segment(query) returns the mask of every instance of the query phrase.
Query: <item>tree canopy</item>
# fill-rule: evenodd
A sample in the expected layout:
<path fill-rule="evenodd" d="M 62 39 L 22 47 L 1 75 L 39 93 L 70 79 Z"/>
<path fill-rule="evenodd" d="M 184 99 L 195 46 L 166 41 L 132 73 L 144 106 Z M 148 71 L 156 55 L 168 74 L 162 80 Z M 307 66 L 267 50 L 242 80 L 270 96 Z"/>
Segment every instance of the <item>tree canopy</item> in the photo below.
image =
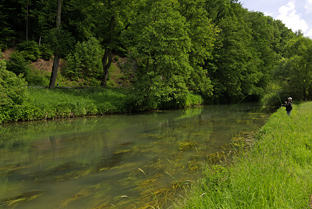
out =
<path fill-rule="evenodd" d="M 135 103 L 140 108 L 160 108 L 168 106 L 180 106 L 188 94 L 198 94 L 211 103 L 227 103 L 239 101 L 247 97 L 258 101 L 266 92 L 268 84 L 278 81 L 281 88 L 292 89 L 292 93 L 298 95 L 298 99 L 310 99 L 312 94 L 311 81 L 311 40 L 300 33 L 291 31 L 282 22 L 260 12 L 247 11 L 238 0 L 110 0 L 70 0 L 66 1 L 38 0 L 0 0 L 0 48 L 5 49 L 10 47 L 29 46 L 28 52 L 36 59 L 40 57 L 49 59 L 52 53 L 55 59 L 61 58 L 67 60 L 64 73 L 70 80 L 84 80 L 86 84 L 90 84 L 106 86 L 114 56 L 122 57 L 125 61 L 119 66 L 128 76 L 137 95 Z M 56 62 L 52 77 L 55 83 L 57 67 Z M 28 61 L 27 53 L 22 53 Z"/>

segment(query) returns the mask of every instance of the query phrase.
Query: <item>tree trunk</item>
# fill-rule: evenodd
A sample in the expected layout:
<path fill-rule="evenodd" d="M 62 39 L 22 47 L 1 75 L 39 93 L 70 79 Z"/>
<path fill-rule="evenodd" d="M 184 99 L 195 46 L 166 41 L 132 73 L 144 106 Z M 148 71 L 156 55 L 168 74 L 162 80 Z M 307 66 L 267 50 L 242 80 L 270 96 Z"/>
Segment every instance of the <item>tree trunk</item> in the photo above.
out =
<path fill-rule="evenodd" d="M 29 29 L 29 21 L 28 23 L 29 16 L 29 3 L 27 0 L 26 7 L 26 29 L 25 34 L 26 32 L 25 37 L 26 35 L 26 41 L 30 40 L 29 39 L 28 35 L 29 31 L 28 33 Z"/>
<path fill-rule="evenodd" d="M 54 59 L 52 69 L 50 80 L 49 88 L 52 89 L 54 89 L 57 76 L 58 67 L 59 63 L 59 56 L 57 53 L 54 57 Z"/>
<path fill-rule="evenodd" d="M 104 55 L 102 59 L 103 71 L 103 76 L 101 82 L 101 86 L 105 87 L 106 89 L 107 85 L 107 81 L 109 73 L 109 71 L 112 61 L 112 50 L 108 48 L 106 48 L 105 51 Z"/>
<path fill-rule="evenodd" d="M 307 98 L 307 90 L 304 86 L 303 91 L 303 100 L 306 101 L 308 100 L 306 100 Z"/>
<path fill-rule="evenodd" d="M 52 72 L 51 74 L 49 87 L 50 89 L 54 89 L 57 76 L 58 67 L 59 63 L 60 55 L 59 50 L 59 46 L 55 46 L 54 54 L 54 59 L 53 63 Z M 61 12 L 62 0 L 58 0 L 57 3 L 57 11 L 56 24 L 56 28 L 58 32 L 57 33 L 57 40 L 61 39 L 60 38 L 60 32 L 59 34 L 61 23 Z"/>
<path fill-rule="evenodd" d="M 115 25 L 115 17 L 116 16 L 112 15 L 110 20 L 109 27 L 109 35 L 110 33 L 109 39 L 106 46 L 104 55 L 102 59 L 103 71 L 103 78 L 102 76 L 101 86 L 102 86 L 106 88 L 107 86 L 107 79 L 109 74 L 109 70 L 112 62 L 112 50 L 111 48 L 113 36 L 113 32 Z M 111 7 L 110 3 L 111 4 L 109 0 L 109 7 L 110 5 Z"/>
<path fill-rule="evenodd" d="M 56 28 L 59 29 L 61 25 L 61 14 L 62 0 L 58 0 L 57 3 L 57 11 L 56 24 Z"/>

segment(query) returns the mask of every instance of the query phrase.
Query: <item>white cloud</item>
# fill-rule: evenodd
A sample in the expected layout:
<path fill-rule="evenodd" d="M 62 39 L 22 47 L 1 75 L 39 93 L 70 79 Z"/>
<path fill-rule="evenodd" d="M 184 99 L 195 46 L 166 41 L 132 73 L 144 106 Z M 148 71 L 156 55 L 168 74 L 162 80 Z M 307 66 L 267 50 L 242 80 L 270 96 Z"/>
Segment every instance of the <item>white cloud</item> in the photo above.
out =
<path fill-rule="evenodd" d="M 272 18 L 273 14 L 274 13 L 263 12 L 265 16 L 271 16 Z"/>
<path fill-rule="evenodd" d="M 293 1 L 291 1 L 286 4 L 288 5 L 284 5 L 279 8 L 279 13 L 282 15 L 286 15 L 290 13 L 290 12 L 294 12 L 295 10 L 295 2 Z"/>
<path fill-rule="evenodd" d="M 312 38 L 312 29 L 311 29 L 304 35 L 309 37 Z"/>
<path fill-rule="evenodd" d="M 290 28 L 294 31 L 303 30 L 301 31 L 305 34 L 309 28 L 309 27 L 305 20 L 301 18 L 300 14 L 297 13 L 294 1 L 291 1 L 284 5 L 279 8 L 279 14 L 276 19 L 280 19 L 286 26 L 286 27 Z M 312 0 L 307 0 L 307 2 L 311 2 Z"/>
<path fill-rule="evenodd" d="M 305 7 L 307 13 L 312 13 L 312 0 L 306 0 Z"/>

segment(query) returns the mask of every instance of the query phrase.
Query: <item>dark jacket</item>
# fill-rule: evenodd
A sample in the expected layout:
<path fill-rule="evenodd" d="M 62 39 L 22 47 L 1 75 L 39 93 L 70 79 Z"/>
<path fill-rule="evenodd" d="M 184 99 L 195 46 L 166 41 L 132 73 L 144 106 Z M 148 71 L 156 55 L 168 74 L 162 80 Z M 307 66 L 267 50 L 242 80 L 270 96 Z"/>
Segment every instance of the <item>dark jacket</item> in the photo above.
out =
<path fill-rule="evenodd" d="M 292 102 L 288 101 L 285 105 L 286 109 L 286 111 L 291 111 L 292 109 Z"/>

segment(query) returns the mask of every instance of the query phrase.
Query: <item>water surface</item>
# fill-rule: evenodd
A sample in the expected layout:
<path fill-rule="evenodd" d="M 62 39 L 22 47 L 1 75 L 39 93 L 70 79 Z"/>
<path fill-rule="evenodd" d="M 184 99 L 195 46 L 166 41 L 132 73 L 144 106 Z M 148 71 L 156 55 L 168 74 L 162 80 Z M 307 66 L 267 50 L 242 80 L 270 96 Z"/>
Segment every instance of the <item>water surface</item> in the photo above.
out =
<path fill-rule="evenodd" d="M 162 206 L 167 198 L 174 198 L 176 192 L 200 178 L 203 164 L 209 160 L 214 153 L 221 151 L 226 144 L 230 143 L 231 138 L 242 133 L 249 133 L 257 130 L 267 121 L 268 115 L 259 112 L 257 106 L 250 104 L 210 106 L 185 110 L 165 111 L 154 113 L 130 115 L 118 115 L 61 120 L 8 124 L 0 126 L 0 207 L 6 208 L 29 209 L 43 208 L 47 209 L 64 208 L 72 209 L 105 208 L 144 208 Z"/>

